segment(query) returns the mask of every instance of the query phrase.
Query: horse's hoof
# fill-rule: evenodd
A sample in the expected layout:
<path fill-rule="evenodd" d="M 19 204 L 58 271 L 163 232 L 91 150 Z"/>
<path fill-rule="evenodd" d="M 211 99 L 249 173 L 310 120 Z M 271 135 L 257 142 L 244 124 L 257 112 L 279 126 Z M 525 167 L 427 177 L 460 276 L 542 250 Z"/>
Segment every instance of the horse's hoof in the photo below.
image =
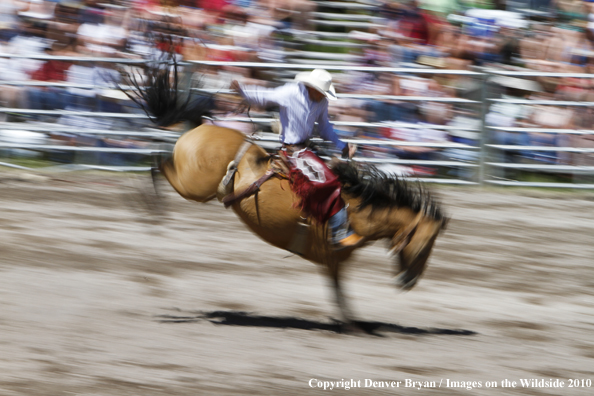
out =
<path fill-rule="evenodd" d="M 340 329 L 341 334 L 351 335 L 356 336 L 365 336 L 369 334 L 365 329 L 355 322 L 347 322 L 341 324 Z"/>

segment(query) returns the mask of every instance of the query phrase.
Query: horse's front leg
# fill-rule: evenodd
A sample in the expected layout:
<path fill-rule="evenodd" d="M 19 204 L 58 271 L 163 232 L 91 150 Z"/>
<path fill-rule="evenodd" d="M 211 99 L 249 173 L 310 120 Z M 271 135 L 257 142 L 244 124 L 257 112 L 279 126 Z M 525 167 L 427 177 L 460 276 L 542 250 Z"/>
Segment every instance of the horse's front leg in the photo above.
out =
<path fill-rule="evenodd" d="M 336 262 L 327 265 L 328 270 L 334 293 L 335 300 L 341 312 L 344 323 L 342 327 L 343 331 L 350 333 L 360 333 L 362 329 L 359 326 L 355 321 L 351 309 L 350 309 L 341 285 L 341 262 Z"/>

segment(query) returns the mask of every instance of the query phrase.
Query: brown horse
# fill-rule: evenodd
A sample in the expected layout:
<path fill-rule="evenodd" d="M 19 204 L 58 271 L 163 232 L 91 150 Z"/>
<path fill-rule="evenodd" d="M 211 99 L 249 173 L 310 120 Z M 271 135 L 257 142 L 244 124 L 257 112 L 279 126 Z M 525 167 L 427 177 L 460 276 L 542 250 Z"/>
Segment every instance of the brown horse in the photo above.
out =
<path fill-rule="evenodd" d="M 413 185 L 370 168 L 358 168 L 352 164 L 340 163 L 332 168 L 343 184 L 342 195 L 348 206 L 349 219 L 354 230 L 368 241 L 383 239 L 389 240 L 390 251 L 398 260 L 399 287 L 408 290 L 414 286 L 425 269 L 427 261 L 437 236 L 448 222 L 437 202 L 419 185 Z M 243 134 L 235 130 L 211 125 L 202 125 L 182 135 L 175 145 L 172 156 L 158 167 L 176 191 L 184 198 L 205 203 L 215 197 L 221 180 L 225 177 L 229 163 L 235 159 L 246 138 Z M 254 194 L 248 195 L 234 202 L 231 207 L 244 223 L 262 239 L 279 248 L 289 250 L 307 215 L 298 209 L 299 198 L 292 192 L 289 180 L 273 176 L 261 184 Z M 305 220 L 309 224 L 305 248 L 300 252 L 303 258 L 326 267 L 333 285 L 336 300 L 346 321 L 352 324 L 353 316 L 347 305 L 340 283 L 342 265 L 351 255 L 355 248 L 335 252 L 329 244 L 327 227 L 312 220 Z M 165 118 L 170 122 L 178 119 L 175 115 L 187 112 L 170 98 L 177 95 L 176 85 L 169 85 L 168 69 L 164 68 L 148 80 L 150 84 L 141 91 L 145 108 L 159 121 Z M 259 146 L 251 144 L 239 162 L 232 183 L 232 191 L 241 193 L 270 170 L 271 156 Z M 163 103 L 173 103 L 172 107 L 164 110 Z"/>

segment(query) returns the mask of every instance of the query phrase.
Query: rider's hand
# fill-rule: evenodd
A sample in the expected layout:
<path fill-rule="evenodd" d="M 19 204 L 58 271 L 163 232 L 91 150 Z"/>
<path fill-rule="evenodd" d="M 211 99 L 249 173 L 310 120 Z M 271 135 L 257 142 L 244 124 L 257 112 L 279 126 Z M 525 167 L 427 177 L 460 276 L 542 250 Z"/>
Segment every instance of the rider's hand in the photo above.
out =
<path fill-rule="evenodd" d="M 349 159 L 352 159 L 354 156 L 357 150 L 357 145 L 352 143 L 348 143 L 349 151 L 348 156 L 349 154 Z"/>
<path fill-rule="evenodd" d="M 343 149 L 342 154 L 342 158 L 346 158 L 351 159 L 355 155 L 357 148 L 356 144 L 348 143 L 346 147 Z"/>

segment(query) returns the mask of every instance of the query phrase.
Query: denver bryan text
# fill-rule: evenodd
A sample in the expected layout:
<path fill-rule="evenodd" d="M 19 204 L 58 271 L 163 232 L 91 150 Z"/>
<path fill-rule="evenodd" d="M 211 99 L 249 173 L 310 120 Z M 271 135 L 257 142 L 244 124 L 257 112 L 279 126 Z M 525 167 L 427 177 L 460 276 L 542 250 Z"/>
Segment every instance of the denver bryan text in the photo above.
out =
<path fill-rule="evenodd" d="M 378 381 L 369 379 L 359 380 L 350 379 L 348 380 L 343 379 L 336 381 L 319 380 L 314 378 L 309 380 L 309 386 L 312 388 L 321 388 L 324 390 L 331 390 L 339 388 L 347 390 L 354 388 L 401 388 L 399 387 L 423 389 L 424 388 L 434 388 L 437 386 L 435 381 L 414 381 L 410 379 L 406 379 L 403 381 Z"/>

